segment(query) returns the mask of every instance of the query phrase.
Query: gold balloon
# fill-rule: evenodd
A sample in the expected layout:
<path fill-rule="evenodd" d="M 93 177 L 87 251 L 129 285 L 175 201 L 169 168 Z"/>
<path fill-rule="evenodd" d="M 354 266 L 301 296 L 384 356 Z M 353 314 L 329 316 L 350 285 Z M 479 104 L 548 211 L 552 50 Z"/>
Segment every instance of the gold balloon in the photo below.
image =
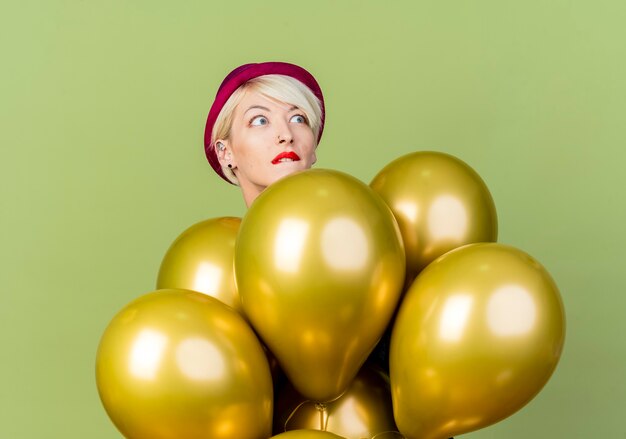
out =
<path fill-rule="evenodd" d="M 314 430 L 296 430 L 284 433 L 272 437 L 271 439 L 345 439 L 341 437 L 331 433 Z"/>
<path fill-rule="evenodd" d="M 298 429 L 315 429 L 332 432 L 348 439 L 374 438 L 379 439 L 398 439 L 403 437 L 398 431 L 394 421 L 388 377 L 382 371 L 367 367 L 362 368 L 346 392 L 340 397 L 334 401 L 323 404 L 308 400 L 300 395 L 290 386 L 278 392 L 276 397 L 274 431 L 277 432 Z"/>
<path fill-rule="evenodd" d="M 273 184 L 256 199 L 242 221 L 235 251 L 235 274 L 244 310 L 256 330 L 276 357 L 281 367 L 299 392 L 308 398 L 322 402 L 337 398 L 348 386 L 385 330 L 399 299 L 405 272 L 405 257 L 397 225 L 389 208 L 368 186 L 347 174 L 326 170 L 311 170 L 291 175 Z"/>
<path fill-rule="evenodd" d="M 557 365 L 564 344 L 565 322 L 563 305 L 556 285 L 546 270 L 526 253 L 512 247 L 493 243 L 469 245 L 452 251 L 430 264 L 416 279 L 401 304 L 392 334 L 390 354 L 390 374 L 394 415 L 400 431 L 410 439 L 438 439 L 473 431 L 496 422 L 512 414 L 531 400 L 545 385 Z"/>
<path fill-rule="evenodd" d="M 145 295 L 130 303 L 115 316 L 103 334 L 98 350 L 96 364 L 97 385 L 101 400 L 110 418 L 127 439 L 174 439 L 185 438 L 208 439 L 264 439 L 270 436 L 273 405 L 273 392 L 269 368 L 261 345 L 250 327 L 236 311 L 213 298 L 197 292 L 181 290 L 159 290 Z"/>
<path fill-rule="evenodd" d="M 241 312 L 241 305 L 234 278 L 233 263 L 235 242 L 241 220 L 235 217 L 223 217 L 202 221 L 188 228 L 173 242 L 164 257 L 158 274 L 157 289 L 173 288 L 178 289 L 187 289 L 204 293 L 217 299 Z"/>
<path fill-rule="evenodd" d="M 389 164 L 379 172 L 370 185 L 388 204 L 397 220 L 401 231 L 405 247 L 407 260 L 407 286 L 422 269 L 439 256 L 455 248 L 472 243 L 497 241 L 497 218 L 494 202 L 486 185 L 477 173 L 464 162 L 450 155 L 437 152 L 415 152 L 399 158 Z"/>

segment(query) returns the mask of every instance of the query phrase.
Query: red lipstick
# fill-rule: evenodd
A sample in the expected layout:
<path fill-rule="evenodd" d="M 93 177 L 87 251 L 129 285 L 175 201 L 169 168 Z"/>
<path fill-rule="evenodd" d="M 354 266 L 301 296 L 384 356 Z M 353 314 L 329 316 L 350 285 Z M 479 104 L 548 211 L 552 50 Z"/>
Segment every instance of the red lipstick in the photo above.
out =
<path fill-rule="evenodd" d="M 280 163 L 281 159 L 290 159 L 294 161 L 298 161 L 301 159 L 300 158 L 295 152 L 291 151 L 287 151 L 279 154 L 272 160 L 271 164 L 276 164 Z"/>

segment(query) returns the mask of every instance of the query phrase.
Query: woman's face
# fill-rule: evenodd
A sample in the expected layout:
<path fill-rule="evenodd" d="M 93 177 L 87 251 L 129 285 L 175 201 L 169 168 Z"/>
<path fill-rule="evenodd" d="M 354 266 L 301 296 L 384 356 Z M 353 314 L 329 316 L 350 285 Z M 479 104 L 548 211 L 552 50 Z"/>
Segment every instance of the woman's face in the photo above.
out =
<path fill-rule="evenodd" d="M 316 162 L 315 149 L 315 137 L 304 112 L 298 108 L 288 104 L 268 98 L 255 91 L 247 91 L 234 111 L 230 137 L 225 143 L 227 147 L 226 156 L 233 168 L 246 199 L 246 190 L 256 192 L 254 198 L 264 189 L 279 179 L 297 171 L 309 169 Z"/>

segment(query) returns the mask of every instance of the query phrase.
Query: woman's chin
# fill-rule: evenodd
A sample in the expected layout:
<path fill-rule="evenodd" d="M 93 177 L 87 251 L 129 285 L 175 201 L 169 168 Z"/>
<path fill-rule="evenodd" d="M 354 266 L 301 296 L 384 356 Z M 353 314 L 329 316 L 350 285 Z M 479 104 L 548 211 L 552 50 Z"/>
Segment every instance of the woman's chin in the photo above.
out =
<path fill-rule="evenodd" d="M 302 162 L 289 162 L 287 163 L 283 163 L 276 165 L 275 171 L 274 173 L 275 177 L 274 181 L 276 181 L 297 172 L 309 169 L 312 167 Z"/>

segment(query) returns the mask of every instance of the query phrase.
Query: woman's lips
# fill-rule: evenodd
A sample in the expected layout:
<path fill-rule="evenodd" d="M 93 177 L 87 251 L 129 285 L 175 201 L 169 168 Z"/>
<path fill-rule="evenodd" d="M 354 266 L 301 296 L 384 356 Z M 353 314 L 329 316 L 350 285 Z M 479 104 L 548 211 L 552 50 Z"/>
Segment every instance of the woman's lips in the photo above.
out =
<path fill-rule="evenodd" d="M 292 151 L 287 151 L 289 152 L 283 152 L 278 155 L 273 159 L 271 163 L 274 164 L 291 161 L 298 161 L 301 159 L 300 158 L 296 153 Z"/>

